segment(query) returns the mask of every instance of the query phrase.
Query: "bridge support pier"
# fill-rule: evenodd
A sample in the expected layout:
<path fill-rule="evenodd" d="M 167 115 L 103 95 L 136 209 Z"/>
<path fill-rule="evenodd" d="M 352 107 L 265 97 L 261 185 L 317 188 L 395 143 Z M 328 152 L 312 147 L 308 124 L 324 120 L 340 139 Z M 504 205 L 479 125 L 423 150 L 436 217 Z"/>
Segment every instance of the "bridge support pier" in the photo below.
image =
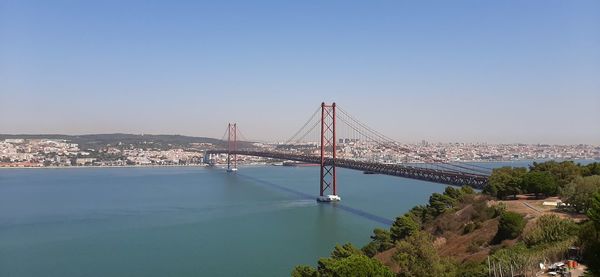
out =
<path fill-rule="evenodd" d="M 206 164 L 210 166 L 214 166 L 215 164 L 215 159 L 214 154 L 209 154 L 211 153 L 206 152 L 203 158 L 203 163 Z"/>

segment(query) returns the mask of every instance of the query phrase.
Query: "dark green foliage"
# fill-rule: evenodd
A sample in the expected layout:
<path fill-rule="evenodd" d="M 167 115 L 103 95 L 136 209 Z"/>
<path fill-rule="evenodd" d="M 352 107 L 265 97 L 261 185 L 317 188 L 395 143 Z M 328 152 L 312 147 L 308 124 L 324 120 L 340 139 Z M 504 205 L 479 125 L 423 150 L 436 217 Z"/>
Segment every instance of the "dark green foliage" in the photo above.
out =
<path fill-rule="evenodd" d="M 392 277 L 395 275 L 388 268 L 376 260 L 363 255 L 353 255 L 341 259 L 323 258 L 318 261 L 317 276 L 326 277 L 341 276 L 355 276 L 357 277 L 361 276 L 386 277 Z M 314 276 L 313 274 L 308 276 Z"/>
<path fill-rule="evenodd" d="M 578 176 L 581 176 L 582 172 L 582 167 L 576 164 L 572 161 L 566 161 L 560 162 L 552 161 L 548 161 L 543 163 L 538 163 L 534 162 L 530 167 L 530 171 L 535 172 L 544 172 L 548 173 L 553 176 L 559 187 L 563 187 L 565 185 L 569 183 Z"/>
<path fill-rule="evenodd" d="M 394 242 L 405 238 L 406 237 L 411 235 L 421 229 L 420 228 L 419 224 L 413 220 L 411 216 L 405 215 L 404 216 L 398 217 L 390 228 L 391 238 Z"/>
<path fill-rule="evenodd" d="M 500 189 L 497 183 L 491 183 L 487 182 L 489 183 L 484 187 L 482 191 L 486 194 L 491 196 L 500 198 L 502 198 L 498 196 L 498 193 Z M 502 186 L 504 186 L 503 184 Z"/>
<path fill-rule="evenodd" d="M 330 256 L 334 259 L 340 259 L 349 257 L 353 255 L 358 255 L 362 254 L 361 250 L 356 248 L 351 243 L 347 243 L 341 246 L 339 245 L 336 245 Z"/>
<path fill-rule="evenodd" d="M 379 252 L 385 251 L 394 247 L 394 243 L 392 241 L 390 231 L 383 229 L 377 228 L 373 230 L 373 234 L 371 237 L 372 241 L 364 247 L 362 249 L 363 253 L 368 256 L 372 257 Z"/>
<path fill-rule="evenodd" d="M 398 264 L 400 268 L 399 276 L 421 276 L 425 277 L 452 276 L 456 276 L 456 266 L 450 262 L 439 257 L 435 248 L 432 242 L 432 237 L 428 233 L 422 232 L 417 232 L 405 239 L 398 242 L 396 247 L 397 251 L 393 258 Z"/>
<path fill-rule="evenodd" d="M 522 215 L 512 212 L 505 212 L 501 215 L 500 219 L 497 233 L 494 239 L 494 243 L 498 243 L 506 239 L 513 239 L 517 237 L 521 234 L 526 223 Z"/>
<path fill-rule="evenodd" d="M 366 256 L 370 257 L 374 257 L 376 254 L 380 252 L 379 250 L 379 246 L 376 242 L 372 241 L 366 245 L 361 248 L 361 250 Z"/>
<path fill-rule="evenodd" d="M 291 274 L 292 277 L 315 277 L 319 276 L 317 270 L 314 268 L 307 265 L 300 265 L 295 267 Z"/>
<path fill-rule="evenodd" d="M 600 230 L 596 224 L 593 221 L 589 221 L 582 225 L 579 231 L 579 239 L 582 245 L 583 251 L 583 257 L 584 261 L 588 268 L 588 273 L 592 276 L 600 276 L 600 251 L 597 250 L 600 249 Z"/>
<path fill-rule="evenodd" d="M 529 247 L 533 247 L 545 244 L 551 244 L 571 238 L 577 234 L 577 225 L 571 220 L 562 219 L 556 215 L 543 215 L 537 219 L 534 226 L 523 238 L 524 243 Z"/>
<path fill-rule="evenodd" d="M 472 195 L 476 192 L 470 187 L 464 186 L 459 189 L 450 186 L 445 189 L 444 194 L 434 193 L 430 196 L 428 205 L 426 206 L 419 205 L 414 207 L 407 213 L 413 220 L 421 225 L 431 222 L 434 218 L 457 205 L 467 195 Z"/>
<path fill-rule="evenodd" d="M 464 195 L 470 195 L 475 194 L 475 190 L 472 187 L 468 186 L 462 186 L 460 190 L 463 196 Z"/>
<path fill-rule="evenodd" d="M 580 229 L 579 238 L 583 246 L 583 257 L 588 267 L 588 272 L 593 276 L 600 276 L 600 251 L 597 249 L 600 249 L 600 191 L 592 196 L 587 213 L 587 215 L 590 221 L 584 224 Z"/>
<path fill-rule="evenodd" d="M 522 192 L 523 178 L 527 172 L 525 168 L 502 167 L 493 170 L 492 175 L 490 176 L 488 185 L 484 188 L 484 192 L 490 195 L 500 198 L 505 198 L 509 196 L 515 196 Z"/>
<path fill-rule="evenodd" d="M 504 167 L 495 169 L 490 177 L 488 185 L 482 191 L 489 195 L 497 197 L 502 199 L 512 195 L 514 196 L 519 193 L 534 193 L 538 195 L 542 194 L 548 196 L 553 196 L 564 190 L 567 185 L 577 178 L 583 176 L 600 175 L 600 163 L 594 163 L 584 166 L 582 166 L 571 161 L 558 162 L 554 161 L 550 161 L 542 163 L 535 162 L 529 168 L 529 172 L 524 168 L 520 168 Z"/>
<path fill-rule="evenodd" d="M 462 193 L 460 189 L 457 189 L 453 187 L 449 186 L 447 186 L 443 194 L 450 197 L 454 199 L 459 199 L 462 197 Z"/>
<path fill-rule="evenodd" d="M 488 273 L 488 269 L 486 265 L 482 263 L 478 263 L 468 262 L 470 263 L 466 263 L 459 266 L 458 269 L 456 276 L 459 277 L 485 277 L 489 276 Z"/>
<path fill-rule="evenodd" d="M 446 195 L 437 193 L 434 193 L 430 196 L 429 201 L 429 208 L 431 213 L 434 217 L 439 215 L 446 211 L 447 209 L 451 208 L 455 205 L 457 201 L 453 198 Z"/>
<path fill-rule="evenodd" d="M 585 176 L 600 175 L 600 163 L 596 162 L 595 162 L 593 163 L 592 163 L 582 167 L 581 172 L 582 176 Z"/>
<path fill-rule="evenodd" d="M 600 176 L 596 175 L 597 176 L 578 177 L 572 181 L 572 182 L 565 186 L 561 193 L 562 197 L 565 203 L 569 204 L 571 208 L 575 211 L 580 212 L 586 212 L 588 209 L 592 200 L 592 197 L 595 193 L 600 192 Z"/>
<path fill-rule="evenodd" d="M 550 196 L 558 194 L 558 186 L 555 179 L 550 173 L 541 171 L 531 171 L 524 176 L 523 183 L 523 187 L 527 188 L 527 192 L 536 194 L 537 195 L 542 194 L 548 196 Z"/>
<path fill-rule="evenodd" d="M 429 208 L 428 210 L 427 206 L 422 205 L 418 205 L 414 207 L 407 213 L 407 214 L 417 221 L 420 221 L 421 225 L 425 224 L 431 221 L 434 217 L 429 212 Z"/>
<path fill-rule="evenodd" d="M 348 243 L 341 246 L 337 245 L 332 252 L 330 258 L 323 258 L 318 261 L 318 265 L 316 269 L 309 266 L 303 265 L 295 267 L 291 274 L 294 277 L 308 277 L 359 276 L 387 276 L 392 277 L 393 273 L 386 267 L 376 260 L 363 255 L 361 251 L 357 249 L 349 243 Z"/>
<path fill-rule="evenodd" d="M 597 231 L 599 231 L 600 231 L 600 192 L 594 194 L 591 200 L 589 205 L 589 209 L 587 211 L 587 215 L 591 221 L 592 221 L 595 226 Z"/>

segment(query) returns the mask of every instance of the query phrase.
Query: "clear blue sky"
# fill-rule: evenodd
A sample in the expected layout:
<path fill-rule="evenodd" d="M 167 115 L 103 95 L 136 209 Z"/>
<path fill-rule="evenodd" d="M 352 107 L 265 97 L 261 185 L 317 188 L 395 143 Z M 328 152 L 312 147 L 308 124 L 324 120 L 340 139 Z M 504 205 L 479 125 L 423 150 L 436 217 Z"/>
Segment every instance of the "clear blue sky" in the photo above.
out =
<path fill-rule="evenodd" d="M 421 140 L 452 142 L 600 143 L 600 1 L 478 1 L 129 1 L 12 1 L 0 0 L 0 133 L 63 133 L 72 134 L 116 132 L 196 135 L 221 137 L 228 121 L 237 121 L 248 138 L 279 139 L 288 137 L 305 121 L 322 101 L 335 101 L 357 118 L 385 134 L 406 143 Z"/>

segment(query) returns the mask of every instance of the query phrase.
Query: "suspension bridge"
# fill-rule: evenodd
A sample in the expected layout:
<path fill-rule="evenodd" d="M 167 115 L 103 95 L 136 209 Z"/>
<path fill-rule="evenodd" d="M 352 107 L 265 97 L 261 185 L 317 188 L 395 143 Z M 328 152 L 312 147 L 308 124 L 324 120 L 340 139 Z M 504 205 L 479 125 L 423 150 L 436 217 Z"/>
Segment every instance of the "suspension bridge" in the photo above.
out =
<path fill-rule="evenodd" d="M 398 142 L 376 131 L 353 117 L 334 103 L 330 105 L 323 103 L 295 134 L 286 141 L 267 148 L 246 145 L 242 148 L 238 148 L 240 141 L 251 142 L 240 133 L 237 123 L 229 123 L 222 140 L 226 142 L 227 147 L 222 149 L 206 150 L 204 161 L 210 164 L 214 164 L 216 155 L 227 154 L 227 172 L 237 172 L 238 156 L 252 156 L 314 164 L 320 166 L 320 189 L 318 201 L 340 201 L 337 190 L 336 167 L 362 171 L 366 173 L 382 174 L 426 181 L 456 186 L 470 186 L 477 189 L 482 189 L 487 184 L 491 169 L 476 164 L 451 162 L 431 155 L 422 155 Z"/>

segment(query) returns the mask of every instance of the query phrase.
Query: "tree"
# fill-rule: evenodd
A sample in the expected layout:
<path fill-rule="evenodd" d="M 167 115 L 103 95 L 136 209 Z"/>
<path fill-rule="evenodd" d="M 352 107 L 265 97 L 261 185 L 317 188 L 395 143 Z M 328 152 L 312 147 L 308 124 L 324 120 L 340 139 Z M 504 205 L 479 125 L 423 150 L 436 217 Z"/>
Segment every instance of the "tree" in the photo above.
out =
<path fill-rule="evenodd" d="M 600 192 L 596 192 L 592 197 L 587 211 L 587 215 L 590 221 L 582 226 L 579 236 L 580 240 L 583 242 L 584 254 L 584 258 L 587 264 L 589 272 L 594 276 L 600 276 L 600 251 L 597 250 L 600 249 Z"/>
<path fill-rule="evenodd" d="M 522 232 L 525 225 L 525 221 L 522 215 L 512 212 L 504 212 L 501 216 L 499 221 L 498 230 L 494 239 L 494 242 L 498 243 L 506 239 L 513 239 L 519 236 Z"/>
<path fill-rule="evenodd" d="M 361 248 L 361 250 L 366 256 L 370 257 L 374 257 L 379 251 L 379 244 L 373 240 L 366 245 Z"/>
<path fill-rule="evenodd" d="M 420 228 L 419 224 L 416 222 L 409 216 L 406 214 L 400 217 L 397 217 L 390 229 L 391 237 L 392 241 L 397 241 L 405 238 L 406 237 L 411 235 L 419 230 Z"/>
<path fill-rule="evenodd" d="M 317 270 L 307 265 L 300 265 L 295 267 L 291 274 L 292 277 L 318 277 L 318 273 Z"/>
<path fill-rule="evenodd" d="M 467 185 L 463 186 L 462 186 L 460 190 L 462 195 L 466 195 L 475 194 L 475 190 L 471 187 Z"/>
<path fill-rule="evenodd" d="M 415 221 L 416 222 L 420 222 L 418 223 L 424 224 L 432 220 L 433 219 L 433 215 L 429 214 L 429 210 L 426 206 L 422 205 L 417 205 L 412 208 L 407 214 L 412 217 Z"/>
<path fill-rule="evenodd" d="M 394 247 L 394 244 L 391 238 L 391 234 L 389 230 L 379 228 L 375 228 L 371 237 L 372 241 L 364 247 L 362 249 L 363 253 L 368 256 L 372 257 L 379 252 L 385 251 Z"/>
<path fill-rule="evenodd" d="M 398 276 L 421 276 L 426 277 L 451 276 L 455 276 L 456 267 L 450 262 L 440 258 L 432 242 L 433 239 L 430 234 L 423 232 L 416 232 L 405 239 L 398 242 L 396 246 L 397 250 L 393 257 L 394 261 L 399 265 L 400 269 Z"/>
<path fill-rule="evenodd" d="M 558 187 L 555 180 L 550 173 L 546 172 L 534 171 L 529 171 L 525 176 L 523 180 L 523 186 L 526 187 L 529 193 L 535 193 L 536 197 L 542 194 L 549 196 L 556 195 L 558 192 Z"/>
<path fill-rule="evenodd" d="M 581 171 L 582 176 L 589 176 L 596 175 L 600 175 L 600 163 L 596 162 L 595 162 L 582 167 L 582 173 Z"/>
<path fill-rule="evenodd" d="M 488 194 L 500 198 L 505 198 L 508 196 L 513 195 L 515 198 L 517 194 L 522 192 L 523 177 L 525 176 L 527 172 L 525 168 L 502 167 L 500 168 L 494 169 L 489 179 L 488 186 L 483 190 Z"/>
<path fill-rule="evenodd" d="M 600 249 L 600 229 L 596 223 L 592 219 L 581 226 L 579 236 L 579 240 L 582 245 L 583 255 L 583 259 L 585 263 L 588 268 L 586 273 L 590 274 L 584 276 L 600 276 L 600 251 L 597 250 Z M 600 199 L 597 200 L 600 206 Z"/>
<path fill-rule="evenodd" d="M 596 192 L 598 193 L 594 194 L 591 200 L 589 205 L 589 209 L 587 211 L 587 215 L 589 218 L 593 223 L 595 225 L 596 231 L 597 241 L 598 239 L 598 235 L 600 235 L 600 192 Z"/>
<path fill-rule="evenodd" d="M 393 273 L 386 267 L 378 261 L 362 254 L 360 250 L 356 249 L 352 244 L 348 243 L 341 246 L 337 245 L 331 253 L 331 257 L 319 259 L 317 268 L 316 269 L 306 265 L 296 266 L 291 274 L 294 277 L 318 277 L 367 276 L 379 276 L 392 277 Z"/>
<path fill-rule="evenodd" d="M 361 250 L 360 250 L 355 247 L 350 243 L 347 243 L 341 246 L 339 245 L 336 245 L 330 256 L 334 259 L 340 259 L 349 257 L 353 255 L 358 255 L 362 254 Z"/>
<path fill-rule="evenodd" d="M 449 186 L 447 186 L 443 194 L 457 200 L 461 198 L 462 194 L 462 191 L 453 187 Z"/>
<path fill-rule="evenodd" d="M 429 206 L 430 206 L 433 217 L 443 213 L 446 209 L 451 208 L 456 204 L 456 200 L 446 195 L 441 194 L 437 193 L 434 193 L 430 196 L 429 201 Z"/>
<path fill-rule="evenodd" d="M 595 193 L 600 192 L 600 176 L 596 175 L 595 176 L 579 177 L 574 180 L 570 183 L 563 189 L 561 193 L 562 197 L 566 203 L 570 205 L 575 211 L 580 212 L 586 212 L 590 205 L 592 198 Z"/>
<path fill-rule="evenodd" d="M 548 173 L 553 176 L 559 187 L 563 187 L 574 179 L 578 176 L 581 176 L 582 168 L 576 164 L 572 161 L 566 161 L 560 162 L 552 161 L 548 161 L 543 163 L 538 163 L 534 162 L 530 167 L 530 171 L 539 172 L 544 172 Z"/>
<path fill-rule="evenodd" d="M 392 277 L 395 275 L 388 268 L 376 260 L 363 255 L 359 255 L 355 254 L 341 259 L 326 258 L 320 259 L 318 263 L 317 276 L 327 277 L 340 276 L 357 276 L 355 277 L 363 276 Z M 307 275 L 311 277 L 315 275 Z"/>

